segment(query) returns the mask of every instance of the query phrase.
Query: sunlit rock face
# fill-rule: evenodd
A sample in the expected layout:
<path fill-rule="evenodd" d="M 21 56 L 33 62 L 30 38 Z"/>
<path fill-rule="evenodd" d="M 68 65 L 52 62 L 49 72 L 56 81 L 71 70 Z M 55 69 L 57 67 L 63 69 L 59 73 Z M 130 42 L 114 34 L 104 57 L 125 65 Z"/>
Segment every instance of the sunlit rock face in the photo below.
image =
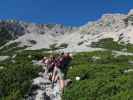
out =
<path fill-rule="evenodd" d="M 7 31 L 1 32 L 0 31 L 1 39 L 0 39 L 3 43 L 0 45 L 6 45 L 10 44 L 14 42 L 18 42 L 20 43 L 19 46 L 27 46 L 27 49 L 33 50 L 45 48 L 49 48 L 54 45 L 54 46 L 58 48 L 62 46 L 63 50 L 66 51 L 86 51 L 90 50 L 90 44 L 93 42 L 95 42 L 101 39 L 108 38 L 113 38 L 115 42 L 116 41 L 128 43 L 133 43 L 133 10 L 129 10 L 131 11 L 127 14 L 122 14 L 118 13 L 114 14 L 106 14 L 102 15 L 102 17 L 96 21 L 89 22 L 86 24 L 82 26 L 78 27 L 65 26 L 60 24 L 38 24 L 26 22 L 19 21 L 13 20 L 0 21 L 0 29 L 4 29 Z"/>

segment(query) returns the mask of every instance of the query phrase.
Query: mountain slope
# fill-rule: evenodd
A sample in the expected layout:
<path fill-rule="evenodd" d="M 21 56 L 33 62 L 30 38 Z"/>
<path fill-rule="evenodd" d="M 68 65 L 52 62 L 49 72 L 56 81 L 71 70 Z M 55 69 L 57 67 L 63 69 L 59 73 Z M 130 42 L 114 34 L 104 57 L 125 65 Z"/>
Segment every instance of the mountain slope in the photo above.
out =
<path fill-rule="evenodd" d="M 9 38 L 8 41 L 4 42 L 2 45 L 6 43 L 8 43 L 5 45 L 8 45 L 15 42 L 17 42 L 20 44 L 17 46 L 21 47 L 26 46 L 28 50 L 29 49 L 36 50 L 34 49 L 50 48 L 52 44 L 53 45 L 56 47 L 60 47 L 60 45 L 65 44 L 68 46 L 65 46 L 63 50 L 70 51 L 76 51 L 74 50 L 81 51 L 87 51 L 90 49 L 92 42 L 96 42 L 102 39 L 107 38 L 113 38 L 113 40 L 118 42 L 119 43 L 124 43 L 126 44 L 131 43 L 132 45 L 133 41 L 133 10 L 131 10 L 127 15 L 123 14 L 106 14 L 101 17 L 98 21 L 90 22 L 87 24 L 80 27 L 66 27 L 62 25 L 54 24 L 38 24 L 30 23 L 15 21 L 5 21 L 6 24 L 3 24 L 3 22 L 0 22 L 0 25 L 3 25 L 0 29 L 4 28 L 10 32 L 11 30 L 12 32 L 12 34 L 4 34 L 5 38 L 3 38 L 4 41 L 6 37 L 7 38 Z M 0 32 L 1 35 L 2 34 L 4 32 Z M 8 35 L 9 37 L 5 36 Z"/>

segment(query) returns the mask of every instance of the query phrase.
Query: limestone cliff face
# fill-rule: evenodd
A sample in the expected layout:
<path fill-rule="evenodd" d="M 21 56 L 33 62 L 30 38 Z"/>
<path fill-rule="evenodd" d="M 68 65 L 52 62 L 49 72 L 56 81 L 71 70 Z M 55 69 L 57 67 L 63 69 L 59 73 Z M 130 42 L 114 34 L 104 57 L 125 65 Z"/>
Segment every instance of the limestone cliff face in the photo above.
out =
<path fill-rule="evenodd" d="M 92 42 L 98 41 L 98 40 L 106 38 L 112 38 L 116 41 L 118 41 L 120 38 L 122 42 L 131 43 L 133 43 L 133 10 L 132 10 L 127 14 L 104 14 L 99 20 L 91 22 L 89 22 L 86 24 L 80 27 L 70 27 L 58 24 L 38 24 L 25 22 L 13 20 L 4 21 L 0 21 L 0 29 L 7 29 L 5 30 L 9 32 L 0 32 L 0 36 L 6 37 L 2 40 L 5 42 L 1 45 L 7 44 L 5 43 L 9 44 L 15 42 L 19 42 L 21 46 L 28 46 L 27 50 L 28 49 L 34 49 L 49 48 L 51 44 L 52 45 L 54 44 L 58 47 L 65 44 L 65 46 L 64 50 L 71 51 L 80 50 L 78 51 L 88 50 L 88 48 Z M 11 38 L 7 38 L 8 36 Z M 5 41 L 6 38 L 6 42 Z"/>

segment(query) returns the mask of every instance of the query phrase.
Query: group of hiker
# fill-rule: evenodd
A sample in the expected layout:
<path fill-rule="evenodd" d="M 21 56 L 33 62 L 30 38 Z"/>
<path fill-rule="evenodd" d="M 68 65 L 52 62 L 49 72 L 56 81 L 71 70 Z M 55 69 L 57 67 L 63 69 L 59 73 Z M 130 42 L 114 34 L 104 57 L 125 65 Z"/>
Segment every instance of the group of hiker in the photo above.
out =
<path fill-rule="evenodd" d="M 46 66 L 47 70 L 48 73 L 52 73 L 52 74 L 50 78 L 50 79 L 52 83 L 52 89 L 54 87 L 54 83 L 55 83 L 59 80 L 61 90 L 63 91 L 64 90 L 65 82 L 64 80 L 65 78 L 69 63 L 71 62 L 72 58 L 72 54 L 68 53 L 60 53 L 62 54 L 55 55 L 51 55 L 48 57 L 44 57 L 42 60 L 42 64 L 43 62 Z"/>

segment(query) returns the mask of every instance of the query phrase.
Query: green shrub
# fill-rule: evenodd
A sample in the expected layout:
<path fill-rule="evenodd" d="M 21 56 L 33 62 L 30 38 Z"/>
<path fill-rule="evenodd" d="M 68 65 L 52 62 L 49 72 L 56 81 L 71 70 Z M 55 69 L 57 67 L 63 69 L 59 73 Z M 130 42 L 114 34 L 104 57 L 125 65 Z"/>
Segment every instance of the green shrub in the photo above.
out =
<path fill-rule="evenodd" d="M 34 45 L 34 44 L 38 43 L 34 40 L 29 40 L 30 43 Z"/>
<path fill-rule="evenodd" d="M 59 48 L 67 48 L 68 46 L 68 44 L 67 43 L 63 43 L 61 44 L 60 44 Z"/>
<path fill-rule="evenodd" d="M 85 42 L 83 41 L 82 41 L 78 43 L 79 46 L 83 44 Z"/>
<path fill-rule="evenodd" d="M 10 33 L 7 29 L 3 28 L 1 28 L 0 31 L 0 46 L 1 46 L 8 42 L 8 41 L 13 39 L 12 35 Z"/>

